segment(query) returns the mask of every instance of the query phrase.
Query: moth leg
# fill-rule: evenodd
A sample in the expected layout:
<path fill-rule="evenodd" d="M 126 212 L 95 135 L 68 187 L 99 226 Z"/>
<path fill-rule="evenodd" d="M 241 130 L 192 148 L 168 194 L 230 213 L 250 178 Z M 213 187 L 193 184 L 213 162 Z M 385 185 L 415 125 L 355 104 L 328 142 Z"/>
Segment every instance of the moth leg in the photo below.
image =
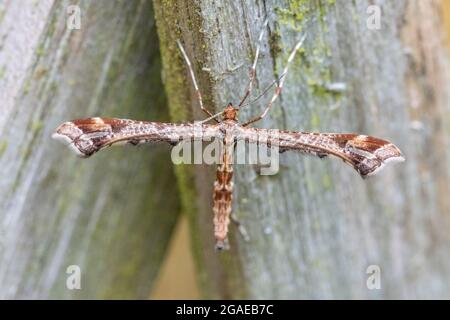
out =
<path fill-rule="evenodd" d="M 188 67 L 193 84 L 196 91 L 197 97 L 201 110 L 207 114 L 208 116 L 212 117 L 213 115 L 208 109 L 204 107 L 201 93 L 199 89 L 191 63 L 188 57 L 184 48 L 179 40 L 177 40 L 177 44 L 179 48 Z M 220 122 L 215 118 L 213 119 L 217 122 Z"/>
<path fill-rule="evenodd" d="M 250 241 L 250 237 L 246 229 L 243 225 L 238 219 L 235 213 L 232 213 L 231 215 L 231 219 L 236 226 L 239 232 L 243 238 L 246 242 Z"/>
<path fill-rule="evenodd" d="M 255 55 L 254 60 L 249 73 L 249 81 L 244 95 L 239 104 L 237 108 L 238 109 L 240 108 L 251 93 L 256 75 L 256 67 L 260 51 L 260 49 L 262 38 L 264 34 L 264 32 L 268 24 L 268 20 L 267 18 L 264 22 L 258 38 Z"/>
<path fill-rule="evenodd" d="M 288 71 L 289 64 L 291 63 L 294 58 L 296 53 L 298 50 L 302 45 L 306 37 L 306 33 L 296 45 L 291 53 L 289 57 L 286 65 L 280 78 L 280 80 L 276 88 L 275 87 L 275 92 L 272 98 L 262 113 L 258 116 L 244 123 L 242 126 L 247 126 L 264 118 L 272 106 L 273 104 L 280 94 L 284 83 L 285 77 Z"/>
<path fill-rule="evenodd" d="M 215 249 L 216 251 L 229 250 L 230 248 L 228 238 L 227 238 L 224 240 L 216 241 Z"/>

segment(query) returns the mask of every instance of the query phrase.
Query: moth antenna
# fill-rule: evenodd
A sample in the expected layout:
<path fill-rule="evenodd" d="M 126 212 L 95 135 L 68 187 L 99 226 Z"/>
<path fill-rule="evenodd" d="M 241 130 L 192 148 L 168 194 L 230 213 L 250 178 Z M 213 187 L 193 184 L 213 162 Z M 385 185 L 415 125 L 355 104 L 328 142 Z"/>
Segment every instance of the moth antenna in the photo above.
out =
<path fill-rule="evenodd" d="M 285 79 L 284 75 L 286 75 L 289 69 L 288 69 L 290 64 L 293 60 L 296 54 L 296 53 L 303 44 L 306 38 L 306 32 L 301 39 L 295 46 L 288 58 L 286 65 L 282 73 L 283 76 L 275 90 L 275 92 L 271 99 L 262 113 L 258 116 L 248 121 L 243 124 L 244 127 L 247 126 L 264 118 L 273 105 L 273 104 L 281 93 Z"/>
<path fill-rule="evenodd" d="M 190 75 L 194 88 L 196 92 L 198 102 L 200 106 L 201 110 L 209 116 L 212 116 L 212 113 L 203 105 L 203 101 L 201 92 L 198 86 L 193 68 L 189 58 L 184 48 L 179 39 L 177 39 L 176 42 L 188 67 Z"/>
<path fill-rule="evenodd" d="M 256 98 L 249 102 L 244 104 L 239 108 L 238 106 L 237 110 L 239 110 L 243 107 L 250 105 L 256 102 L 264 96 L 273 86 L 274 85 L 278 83 L 276 82 L 280 83 L 278 82 L 287 74 L 283 74 L 274 80 L 265 88 L 261 94 L 256 97 Z"/>
<path fill-rule="evenodd" d="M 245 93 L 243 97 L 238 105 L 238 109 L 242 106 L 246 99 L 250 96 L 253 86 L 254 81 L 256 77 L 256 66 L 258 61 L 262 39 L 268 24 L 269 20 L 270 19 L 266 18 L 261 29 L 260 33 L 258 37 L 255 55 L 250 71 L 250 75 L 248 85 L 247 85 Z"/>

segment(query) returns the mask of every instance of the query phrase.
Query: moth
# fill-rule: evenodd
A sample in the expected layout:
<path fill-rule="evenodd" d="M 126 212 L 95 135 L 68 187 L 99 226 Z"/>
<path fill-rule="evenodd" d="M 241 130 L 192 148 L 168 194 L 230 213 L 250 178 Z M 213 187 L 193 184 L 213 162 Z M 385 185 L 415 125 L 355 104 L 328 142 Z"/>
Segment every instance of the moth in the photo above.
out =
<path fill-rule="evenodd" d="M 386 140 L 370 136 L 351 133 L 326 133 L 289 131 L 274 129 L 254 128 L 250 125 L 264 118 L 281 92 L 288 68 L 306 37 L 306 33 L 294 48 L 281 75 L 263 94 L 272 86 L 276 84 L 273 96 L 261 114 L 254 118 L 242 123 L 238 119 L 239 109 L 253 102 L 244 103 L 251 94 L 256 74 L 256 67 L 260 50 L 260 43 L 267 24 L 267 19 L 258 38 L 254 60 L 249 73 L 249 79 L 244 96 L 236 107 L 230 102 L 221 112 L 214 114 L 204 106 L 191 63 L 181 43 L 176 41 L 187 65 L 191 80 L 197 95 L 199 106 L 209 117 L 199 124 L 190 123 L 166 123 L 97 117 L 75 120 L 63 123 L 56 130 L 52 137 L 65 142 L 80 157 L 88 157 L 108 146 L 123 143 L 134 145 L 142 143 L 165 142 L 175 145 L 181 141 L 192 141 L 199 139 L 204 141 L 219 140 L 222 145 L 213 193 L 214 233 L 217 250 L 228 248 L 227 237 L 232 210 L 233 186 L 233 151 L 237 142 L 241 141 L 278 148 L 279 152 L 296 151 L 321 157 L 332 156 L 339 158 L 352 167 L 364 178 L 376 174 L 388 163 L 401 161 L 405 159 L 398 147 Z M 208 124 L 209 121 L 216 121 Z"/>

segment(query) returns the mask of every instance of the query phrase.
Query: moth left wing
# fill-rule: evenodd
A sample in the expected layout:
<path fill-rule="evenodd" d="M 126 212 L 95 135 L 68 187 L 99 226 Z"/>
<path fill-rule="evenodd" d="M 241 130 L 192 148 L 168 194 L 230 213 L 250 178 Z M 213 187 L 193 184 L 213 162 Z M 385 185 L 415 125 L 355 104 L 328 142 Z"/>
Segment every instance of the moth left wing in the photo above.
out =
<path fill-rule="evenodd" d="M 56 130 L 52 137 L 62 141 L 73 149 L 79 157 L 88 157 L 102 149 L 113 144 L 124 143 L 135 145 L 140 143 L 167 142 L 173 145 L 183 140 L 205 139 L 222 138 L 222 133 L 213 125 L 199 124 L 178 124 L 140 121 L 124 119 L 93 117 L 95 118 L 80 119 L 62 123 Z"/>
<path fill-rule="evenodd" d="M 263 144 L 270 146 L 278 147 L 280 152 L 292 150 L 323 157 L 331 155 L 338 157 L 351 166 L 364 178 L 378 173 L 387 163 L 404 161 L 405 159 L 398 147 L 388 141 L 370 136 L 354 134 L 324 133 L 284 131 L 271 129 L 249 128 L 240 127 L 236 135 L 238 140 L 244 140 L 250 143 Z"/>

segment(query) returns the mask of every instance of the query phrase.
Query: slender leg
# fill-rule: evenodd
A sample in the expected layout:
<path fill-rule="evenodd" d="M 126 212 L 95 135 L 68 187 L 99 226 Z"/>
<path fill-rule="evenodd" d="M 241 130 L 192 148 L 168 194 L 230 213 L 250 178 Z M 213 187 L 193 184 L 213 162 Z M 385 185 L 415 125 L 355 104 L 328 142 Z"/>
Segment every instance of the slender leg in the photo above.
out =
<path fill-rule="evenodd" d="M 231 215 L 231 219 L 235 224 L 244 240 L 245 241 L 247 242 L 250 241 L 250 237 L 247 231 L 243 225 L 238 219 L 235 213 L 232 213 Z"/>
<path fill-rule="evenodd" d="M 268 23 L 268 19 L 266 19 L 263 24 L 263 26 L 258 38 L 257 46 L 256 47 L 255 57 L 250 71 L 249 78 L 249 82 L 246 89 L 244 96 L 240 102 L 237 108 L 238 109 L 239 109 L 251 93 L 253 86 L 254 80 L 256 76 L 256 67 L 260 51 L 260 48 L 263 35 Z"/>
<path fill-rule="evenodd" d="M 190 75 L 195 89 L 197 94 L 198 101 L 202 111 L 206 113 L 208 116 L 212 117 L 213 115 L 209 110 L 204 107 L 202 99 L 202 96 L 196 81 L 195 75 L 193 71 L 191 63 L 186 53 L 184 48 L 179 40 L 177 40 L 177 44 L 182 54 L 189 69 Z M 213 119 L 217 122 L 220 122 L 215 118 Z"/>
<path fill-rule="evenodd" d="M 281 75 L 281 76 L 271 82 L 256 98 L 242 105 L 241 108 L 245 107 L 245 106 L 253 104 L 263 97 L 275 84 L 278 84 L 281 79 L 284 75 Z"/>
<path fill-rule="evenodd" d="M 278 85 L 275 89 L 275 92 L 272 98 L 266 107 L 262 114 L 248 121 L 241 126 L 247 126 L 251 124 L 264 118 L 272 106 L 273 104 L 280 94 L 282 89 L 286 74 L 287 74 L 289 65 L 294 58 L 296 53 L 303 43 L 306 37 L 306 33 L 302 38 L 296 45 L 291 53 L 289 57 L 286 65 L 280 78 L 281 78 Z"/>

